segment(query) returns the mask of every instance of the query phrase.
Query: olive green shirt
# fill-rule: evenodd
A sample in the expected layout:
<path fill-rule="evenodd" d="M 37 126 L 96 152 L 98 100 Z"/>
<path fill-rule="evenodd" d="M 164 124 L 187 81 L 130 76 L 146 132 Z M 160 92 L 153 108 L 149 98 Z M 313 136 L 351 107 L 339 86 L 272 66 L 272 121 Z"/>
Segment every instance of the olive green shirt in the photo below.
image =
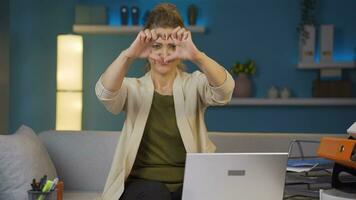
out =
<path fill-rule="evenodd" d="M 133 168 L 128 179 L 141 179 L 159 181 L 165 184 L 171 192 L 175 191 L 182 185 L 183 181 L 186 152 L 176 121 L 173 96 L 167 95 L 162 95 L 155 91 L 154 94 L 152 104 L 143 135 L 140 145 Z"/>

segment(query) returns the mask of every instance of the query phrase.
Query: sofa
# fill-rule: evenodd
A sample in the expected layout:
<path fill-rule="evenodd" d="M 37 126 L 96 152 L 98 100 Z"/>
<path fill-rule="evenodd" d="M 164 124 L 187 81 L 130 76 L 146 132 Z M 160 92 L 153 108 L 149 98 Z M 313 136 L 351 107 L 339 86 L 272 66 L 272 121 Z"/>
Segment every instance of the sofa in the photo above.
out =
<path fill-rule="evenodd" d="M 64 183 L 64 200 L 83 200 L 94 199 L 99 196 L 104 187 L 105 182 L 110 169 L 114 151 L 120 135 L 120 131 L 56 131 L 50 130 L 38 133 L 40 139 L 46 148 L 55 166 L 58 176 Z M 319 141 L 322 136 L 346 137 L 346 134 L 317 134 L 295 133 L 252 133 L 230 132 L 209 132 L 209 136 L 217 147 L 217 152 L 288 152 L 291 142 L 295 140 L 308 140 Z M 319 144 L 311 143 L 305 143 L 303 147 L 304 156 L 311 156 L 316 155 L 316 150 Z M 293 147 L 290 152 L 291 157 L 300 155 L 299 149 Z"/>

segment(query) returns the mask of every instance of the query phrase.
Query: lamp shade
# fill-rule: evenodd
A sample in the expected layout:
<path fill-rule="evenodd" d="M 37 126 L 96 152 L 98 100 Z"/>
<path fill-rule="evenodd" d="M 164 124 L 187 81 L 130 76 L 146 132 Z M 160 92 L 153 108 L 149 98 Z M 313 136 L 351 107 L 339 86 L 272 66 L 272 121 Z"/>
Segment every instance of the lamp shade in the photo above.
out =
<path fill-rule="evenodd" d="M 81 130 L 82 126 L 82 92 L 83 70 L 83 40 L 81 36 L 75 35 L 59 35 L 57 38 L 57 82 L 56 115 L 56 130 Z"/>
<path fill-rule="evenodd" d="M 82 118 L 82 92 L 57 92 L 56 124 L 56 130 L 81 130 Z"/>
<path fill-rule="evenodd" d="M 67 35 L 59 35 L 57 39 L 57 90 L 66 90 L 75 91 L 82 90 L 83 70 L 83 41 L 82 36 L 69 34 Z"/>

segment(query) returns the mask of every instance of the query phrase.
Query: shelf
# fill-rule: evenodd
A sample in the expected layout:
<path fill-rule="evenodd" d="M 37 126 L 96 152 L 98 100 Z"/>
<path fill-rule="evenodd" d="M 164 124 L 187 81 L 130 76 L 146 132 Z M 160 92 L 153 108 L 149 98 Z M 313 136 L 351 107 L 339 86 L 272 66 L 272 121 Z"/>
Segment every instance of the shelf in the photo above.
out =
<path fill-rule="evenodd" d="M 279 99 L 257 98 L 232 98 L 231 102 L 227 105 L 234 106 L 356 106 L 356 98 L 299 98 Z"/>
<path fill-rule="evenodd" d="M 334 62 L 332 63 L 298 63 L 298 68 L 301 69 L 351 69 L 356 67 L 356 63 L 354 62 L 342 62 L 336 63 L 338 62 Z"/>
<path fill-rule="evenodd" d="M 99 25 L 73 25 L 73 31 L 74 33 L 83 34 L 121 34 L 138 33 L 144 27 L 140 26 L 119 26 Z M 194 33 L 204 33 L 205 31 L 205 27 L 203 26 L 188 26 L 187 29 Z"/>

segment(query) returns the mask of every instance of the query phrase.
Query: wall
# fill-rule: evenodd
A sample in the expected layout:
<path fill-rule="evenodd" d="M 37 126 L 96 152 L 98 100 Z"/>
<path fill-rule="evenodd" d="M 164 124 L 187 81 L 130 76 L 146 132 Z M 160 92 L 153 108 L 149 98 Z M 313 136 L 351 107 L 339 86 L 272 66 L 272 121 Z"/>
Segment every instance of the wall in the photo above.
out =
<path fill-rule="evenodd" d="M 0 60 L 0 134 L 8 133 L 9 125 L 9 98 L 10 100 L 9 91 L 9 67 L 10 69 L 9 62 L 9 24 L 9 0 L 4 0 L 0 2 Z"/>
<path fill-rule="evenodd" d="M 206 35 L 194 34 L 193 39 L 198 47 L 228 69 L 237 60 L 243 61 L 249 58 L 255 59 L 259 71 L 253 77 L 255 97 L 264 97 L 268 88 L 272 85 L 290 87 L 295 97 L 311 97 L 311 83 L 318 75 L 317 70 L 307 71 L 296 69 L 298 54 L 298 36 L 296 29 L 299 18 L 299 4 L 297 0 L 289 1 L 281 0 L 261 1 L 253 0 L 249 1 L 233 0 L 222 1 L 194 0 L 200 9 L 199 25 L 206 25 L 208 29 Z M 109 6 L 110 24 L 119 24 L 118 9 L 121 5 L 139 5 L 142 11 L 153 7 L 158 1 L 148 1 L 138 0 L 132 1 L 94 0 L 63 1 L 59 3 L 53 0 L 45 1 L 34 0 L 24 1 L 15 0 L 10 2 L 11 23 L 11 130 L 16 130 L 23 122 L 38 131 L 54 128 L 55 112 L 55 94 L 56 36 L 61 33 L 69 33 L 74 19 L 74 7 L 76 3 Z M 215 107 L 207 109 L 206 122 L 209 130 L 231 131 L 296 132 L 309 132 L 342 133 L 355 120 L 356 107 L 247 107 L 230 106 L 221 108 Z M 108 113 L 96 98 L 94 92 L 94 86 L 99 76 L 120 52 L 129 46 L 135 35 L 84 35 L 84 106 L 83 129 L 100 130 L 121 130 L 125 115 L 114 116 Z M 356 13 L 352 11 L 356 6 L 356 1 L 350 0 L 337 1 L 323 0 L 318 6 L 318 23 L 331 23 L 335 25 L 335 59 L 339 61 L 351 61 L 354 57 L 356 28 L 355 23 Z M 129 76 L 139 76 L 143 74 L 144 61 L 136 61 L 129 72 Z M 176 4 L 185 19 L 186 7 L 193 1 L 183 0 L 171 1 Z M 353 80 L 355 96 L 356 70 L 349 70 L 343 75 Z M 188 63 L 188 72 L 198 69 Z"/>

